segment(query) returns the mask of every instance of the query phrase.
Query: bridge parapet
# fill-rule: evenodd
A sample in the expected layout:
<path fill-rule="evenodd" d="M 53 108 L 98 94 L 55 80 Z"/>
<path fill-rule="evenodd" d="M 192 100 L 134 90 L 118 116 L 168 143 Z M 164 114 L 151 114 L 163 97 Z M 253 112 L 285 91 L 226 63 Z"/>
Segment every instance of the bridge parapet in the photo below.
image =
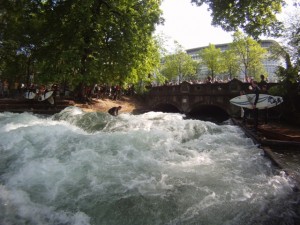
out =
<path fill-rule="evenodd" d="M 247 91 L 249 87 L 250 83 L 244 83 L 234 78 L 232 81 L 225 83 L 199 84 L 191 84 L 187 82 L 184 82 L 179 85 L 170 86 L 166 86 L 152 87 L 148 95 L 147 101 L 149 106 L 154 109 L 161 105 L 170 105 L 177 108 L 179 112 L 184 113 L 188 113 L 192 111 L 194 107 L 205 106 L 214 106 L 220 108 L 230 115 L 233 115 L 239 113 L 239 108 L 229 103 L 230 99 L 239 95 L 241 90 Z M 267 84 L 272 86 L 275 84 Z"/>

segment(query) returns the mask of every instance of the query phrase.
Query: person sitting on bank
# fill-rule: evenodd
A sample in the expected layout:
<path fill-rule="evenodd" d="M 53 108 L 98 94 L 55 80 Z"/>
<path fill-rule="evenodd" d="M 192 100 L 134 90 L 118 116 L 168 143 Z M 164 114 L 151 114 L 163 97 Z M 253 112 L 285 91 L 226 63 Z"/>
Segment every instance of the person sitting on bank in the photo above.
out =
<path fill-rule="evenodd" d="M 117 116 L 119 111 L 122 107 L 120 106 L 116 107 L 113 107 L 108 110 L 108 113 L 113 116 Z"/>

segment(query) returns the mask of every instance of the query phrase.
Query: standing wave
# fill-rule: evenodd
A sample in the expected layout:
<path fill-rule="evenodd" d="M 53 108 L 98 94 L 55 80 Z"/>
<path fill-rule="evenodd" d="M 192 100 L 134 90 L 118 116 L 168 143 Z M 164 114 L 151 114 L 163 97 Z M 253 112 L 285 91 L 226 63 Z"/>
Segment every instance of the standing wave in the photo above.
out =
<path fill-rule="evenodd" d="M 187 119 L 181 114 L 151 112 L 139 115 L 124 114 L 114 117 L 106 113 L 87 113 L 76 107 L 70 107 L 50 118 L 27 113 L 18 114 L 8 113 L 0 113 L 0 224 L 47 224 L 81 225 L 116 224 L 202 224 L 206 225 L 231 224 L 297 224 L 298 193 L 294 192 L 292 182 L 280 171 L 273 167 L 270 161 L 263 156 L 263 152 L 237 127 L 229 124 L 219 125 L 208 122 Z"/>

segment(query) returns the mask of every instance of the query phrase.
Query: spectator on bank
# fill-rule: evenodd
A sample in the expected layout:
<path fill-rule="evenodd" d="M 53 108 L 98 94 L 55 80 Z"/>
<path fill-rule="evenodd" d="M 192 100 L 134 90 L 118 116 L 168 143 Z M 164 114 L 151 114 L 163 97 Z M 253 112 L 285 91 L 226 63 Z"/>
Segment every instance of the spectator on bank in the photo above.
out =
<path fill-rule="evenodd" d="M 17 81 L 14 82 L 13 91 L 13 98 L 18 98 L 19 96 L 19 82 Z"/>
<path fill-rule="evenodd" d="M 93 97 L 96 97 L 96 99 L 99 99 L 100 90 L 99 92 L 100 86 L 97 84 L 95 84 L 92 91 L 93 95 L 92 93 Z"/>
<path fill-rule="evenodd" d="M 9 97 L 9 82 L 6 80 L 8 79 L 4 80 L 3 85 L 3 96 L 5 97 Z"/>
<path fill-rule="evenodd" d="M 45 94 L 46 90 L 46 86 L 45 85 L 41 85 L 39 88 L 39 90 L 38 94 L 41 95 Z"/>
<path fill-rule="evenodd" d="M 211 84 L 212 82 L 212 78 L 209 76 L 208 76 L 205 83 Z"/>
<path fill-rule="evenodd" d="M 0 81 L 0 97 L 3 97 L 3 84 L 1 80 Z"/>
<path fill-rule="evenodd" d="M 129 88 L 128 92 L 129 90 L 129 95 L 132 96 L 135 94 L 135 88 L 133 83 Z"/>

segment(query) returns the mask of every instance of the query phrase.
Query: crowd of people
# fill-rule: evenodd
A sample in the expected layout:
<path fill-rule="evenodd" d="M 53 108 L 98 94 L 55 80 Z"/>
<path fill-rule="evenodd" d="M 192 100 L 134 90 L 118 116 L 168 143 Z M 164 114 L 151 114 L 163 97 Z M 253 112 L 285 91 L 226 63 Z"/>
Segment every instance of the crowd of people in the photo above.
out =
<path fill-rule="evenodd" d="M 134 84 L 130 85 L 126 88 L 120 85 L 110 85 L 102 84 L 104 85 L 98 84 L 93 84 L 95 85 L 90 85 L 78 86 L 74 91 L 74 97 L 76 100 L 83 101 L 88 101 L 93 98 L 100 99 L 109 98 L 113 100 L 118 100 L 120 99 L 122 95 L 132 96 L 136 94 Z M 120 106 L 116 106 L 109 109 L 108 113 L 113 116 L 118 116 L 119 112 L 120 111 L 122 107 Z"/>
<path fill-rule="evenodd" d="M 42 94 L 48 91 L 55 91 L 54 96 L 68 96 L 72 95 L 76 99 L 82 100 L 88 98 L 98 98 L 96 99 L 110 98 L 114 100 L 120 99 L 122 95 L 126 95 L 131 96 L 135 94 L 135 88 L 133 84 L 125 88 L 119 85 L 108 85 L 104 84 L 104 85 L 99 84 L 78 86 L 72 92 L 67 85 L 62 85 L 54 84 L 50 85 L 38 84 L 33 83 L 27 84 L 16 82 L 10 84 L 6 78 L 4 81 L 0 80 L 0 98 L 19 98 L 23 97 L 25 92 L 32 92 L 38 94 Z"/>
<path fill-rule="evenodd" d="M 34 84 L 34 83 L 27 84 L 16 82 L 15 82 L 11 85 L 10 85 L 6 78 L 3 82 L 0 80 L 0 98 L 22 98 L 26 92 L 30 92 L 38 94 L 38 95 L 43 94 L 48 91 L 52 91 L 54 92 L 54 96 L 58 95 L 60 90 L 58 85 L 54 84 L 50 86 Z"/>
<path fill-rule="evenodd" d="M 168 81 L 163 84 L 165 86 L 169 86 L 178 85 L 183 82 L 186 82 L 192 84 L 207 84 L 222 83 L 226 83 L 231 81 L 232 79 L 229 78 L 223 79 L 217 76 L 213 78 L 210 76 L 205 77 L 207 78 L 201 79 L 186 80 L 179 82 L 181 81 Z M 242 81 L 246 83 L 251 83 L 251 80 L 253 80 L 253 77 L 248 77 Z M 153 84 L 150 86 L 162 86 L 159 84 Z M 266 77 L 265 82 L 268 82 Z"/>
<path fill-rule="evenodd" d="M 120 85 L 95 84 L 93 85 L 88 85 L 78 86 L 75 89 L 73 93 L 75 99 L 81 101 L 85 101 L 92 98 L 100 99 L 109 98 L 113 100 L 118 100 L 120 99 L 122 95 L 131 96 L 133 96 L 136 92 L 135 93 L 135 88 L 133 84 L 128 86 L 129 87 L 124 87 Z"/>
<path fill-rule="evenodd" d="M 78 100 L 82 100 L 86 101 L 88 99 L 94 98 L 98 99 L 111 98 L 112 100 L 116 100 L 120 99 L 122 95 L 126 95 L 131 96 L 135 94 L 135 89 L 133 84 L 125 88 L 119 85 L 95 84 L 91 85 L 77 86 L 72 93 L 74 98 Z M 53 91 L 53 97 L 64 95 L 62 96 L 68 96 L 70 92 L 69 88 L 66 86 L 59 86 L 58 84 L 54 84 L 50 86 L 43 85 L 39 85 L 32 83 L 27 85 L 23 83 L 15 82 L 11 86 L 6 78 L 3 82 L 0 79 L 0 98 L 16 98 L 23 97 L 25 92 L 32 92 L 38 95 L 44 94 L 48 91 Z M 256 107 L 259 98 L 259 94 L 268 94 L 267 85 L 267 81 L 264 75 L 259 76 L 261 79 L 259 83 L 252 79 L 245 81 L 250 83 L 249 90 L 242 90 L 240 94 L 243 95 L 249 93 L 249 92 L 255 94 L 255 99 L 253 103 L 252 109 L 242 109 L 243 121 L 246 125 L 247 119 L 251 113 L 254 120 L 254 124 L 253 129 L 256 130 L 258 125 L 258 110 Z M 191 84 L 212 83 L 222 83 L 230 81 L 228 80 L 224 81 L 219 79 L 213 79 L 209 76 L 203 81 L 196 80 L 194 81 L 190 81 Z M 118 111 L 121 109 L 120 105 L 119 107 L 115 107 L 108 112 L 112 115 L 118 115 Z M 264 123 L 268 123 L 268 111 L 267 109 L 261 110 L 264 116 Z M 176 83 L 169 82 L 164 85 L 176 85 Z"/>

